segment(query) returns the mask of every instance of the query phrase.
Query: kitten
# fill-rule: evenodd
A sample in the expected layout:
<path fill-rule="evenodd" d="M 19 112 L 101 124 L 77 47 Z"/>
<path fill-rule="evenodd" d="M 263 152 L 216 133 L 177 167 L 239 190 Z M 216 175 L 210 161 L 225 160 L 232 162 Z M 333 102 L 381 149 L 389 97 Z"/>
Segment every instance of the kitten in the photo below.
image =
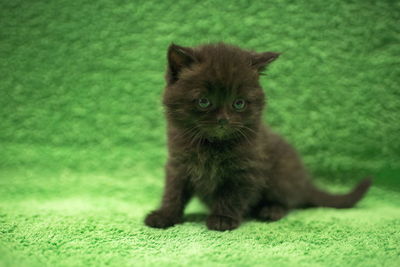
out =
<path fill-rule="evenodd" d="M 244 216 L 253 216 L 261 220 L 274 221 L 281 219 L 292 209 L 296 208 L 321 206 L 339 208 L 350 208 L 359 201 L 371 185 L 370 179 L 365 179 L 348 194 L 337 195 L 324 192 L 313 186 L 304 167 L 294 148 L 278 135 L 272 132 L 262 121 L 262 114 L 266 99 L 258 79 L 268 64 L 278 58 L 279 53 L 269 52 L 259 53 L 246 51 L 234 46 L 219 43 L 190 48 L 171 44 L 168 50 L 167 84 L 163 100 L 166 110 L 169 157 L 166 166 L 166 185 L 161 207 L 148 215 L 144 222 L 149 226 L 159 228 L 166 228 L 181 222 L 185 206 L 193 195 L 197 195 L 211 210 L 206 222 L 208 229 L 221 231 L 234 229 L 239 226 Z"/>

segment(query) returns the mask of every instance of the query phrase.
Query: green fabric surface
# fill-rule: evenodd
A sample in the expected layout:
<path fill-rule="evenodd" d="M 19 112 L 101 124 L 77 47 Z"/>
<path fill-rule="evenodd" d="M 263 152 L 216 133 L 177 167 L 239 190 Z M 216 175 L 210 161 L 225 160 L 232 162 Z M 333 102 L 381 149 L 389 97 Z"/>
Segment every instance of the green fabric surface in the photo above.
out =
<path fill-rule="evenodd" d="M 109 1 L 18 0 L 0 1 L 0 266 L 215 266 L 398 266 L 400 259 L 400 60 L 400 1 L 283 0 L 273 1 Z M 374 175 L 374 185 L 367 196 L 356 208 L 347 210 L 317 209 L 295 211 L 279 222 L 265 223 L 249 220 L 235 231 L 221 233 L 207 230 L 204 224 L 206 211 L 196 199 L 188 208 L 185 223 L 166 230 L 151 229 L 143 225 L 143 216 L 159 204 L 164 180 L 163 168 L 166 158 L 165 122 L 161 103 L 167 47 L 172 42 L 186 46 L 222 41 L 257 51 L 274 51 L 283 53 L 261 79 L 268 98 L 265 120 L 297 147 L 319 186 L 338 192 L 347 192 L 363 175 Z"/>

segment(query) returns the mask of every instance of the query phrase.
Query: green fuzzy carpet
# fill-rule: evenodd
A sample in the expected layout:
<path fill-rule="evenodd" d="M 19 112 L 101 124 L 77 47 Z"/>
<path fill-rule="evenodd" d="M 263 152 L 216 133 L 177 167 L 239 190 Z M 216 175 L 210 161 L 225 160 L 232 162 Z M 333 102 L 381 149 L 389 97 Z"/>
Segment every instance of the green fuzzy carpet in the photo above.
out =
<path fill-rule="evenodd" d="M 398 266 L 400 259 L 400 39 L 400 1 L 289 0 L 267 1 L 116 1 L 16 0 L 0 2 L 0 266 L 338 266 Z M 172 42 L 186 46 L 222 41 L 259 51 L 270 50 L 284 53 L 261 79 L 269 101 L 265 120 L 297 147 L 320 186 L 336 192 L 345 192 L 363 176 L 374 175 L 375 183 L 368 195 L 356 208 L 347 210 L 317 209 L 295 211 L 281 221 L 273 223 L 246 221 L 238 230 L 223 233 L 208 231 L 204 225 L 206 210 L 195 200 L 187 209 L 185 223 L 166 230 L 149 229 L 143 225 L 144 215 L 159 205 L 163 184 L 163 167 L 166 157 L 165 123 L 161 103 L 166 48 Z"/>

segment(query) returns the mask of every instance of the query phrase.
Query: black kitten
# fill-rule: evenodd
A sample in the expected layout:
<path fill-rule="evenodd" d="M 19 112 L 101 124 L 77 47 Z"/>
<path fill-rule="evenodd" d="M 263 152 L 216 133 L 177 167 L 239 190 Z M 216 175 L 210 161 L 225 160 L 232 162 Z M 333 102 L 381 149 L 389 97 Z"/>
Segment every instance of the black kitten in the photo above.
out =
<path fill-rule="evenodd" d="M 265 105 L 265 97 L 259 82 L 259 76 L 269 63 L 278 58 L 279 54 L 271 52 L 258 53 L 242 50 L 236 47 L 220 43 L 192 48 L 178 46 L 173 44 L 168 49 L 167 85 L 164 96 L 164 102 L 168 124 L 168 140 L 169 156 L 166 168 L 166 184 L 161 208 L 149 214 L 144 222 L 150 227 L 165 228 L 181 222 L 185 205 L 195 193 L 211 210 L 207 223 L 208 228 L 214 230 L 230 230 L 238 227 L 244 216 L 251 215 L 263 220 L 280 220 L 290 209 L 313 206 L 322 206 L 340 208 L 349 208 L 361 199 L 372 182 L 366 178 L 350 193 L 343 195 L 334 195 L 319 190 L 311 183 L 299 157 L 294 149 L 286 141 L 266 127 L 262 120 L 262 112 Z"/>

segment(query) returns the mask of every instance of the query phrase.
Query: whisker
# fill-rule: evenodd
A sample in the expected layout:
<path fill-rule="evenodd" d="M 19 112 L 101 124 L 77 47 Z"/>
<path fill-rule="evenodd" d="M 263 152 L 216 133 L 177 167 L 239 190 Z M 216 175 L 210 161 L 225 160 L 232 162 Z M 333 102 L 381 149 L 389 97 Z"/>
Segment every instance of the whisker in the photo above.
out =
<path fill-rule="evenodd" d="M 248 127 L 244 125 L 241 126 L 241 127 L 252 132 L 252 133 L 256 134 L 256 131 L 255 131 L 249 127 Z"/>
<path fill-rule="evenodd" d="M 249 138 L 245 133 L 242 128 L 238 128 L 240 127 L 236 128 L 237 132 L 244 137 L 247 142 L 251 145 L 252 145 L 252 143 Z"/>
<path fill-rule="evenodd" d="M 201 136 L 200 133 L 200 131 L 195 131 L 195 132 L 192 137 L 190 143 L 190 145 L 194 145 L 199 137 Z"/>
<path fill-rule="evenodd" d="M 175 136 L 174 140 L 179 139 L 185 139 L 187 138 L 191 140 L 197 132 L 200 127 L 199 125 L 195 125 L 195 126 L 185 129 L 183 132 Z"/>

